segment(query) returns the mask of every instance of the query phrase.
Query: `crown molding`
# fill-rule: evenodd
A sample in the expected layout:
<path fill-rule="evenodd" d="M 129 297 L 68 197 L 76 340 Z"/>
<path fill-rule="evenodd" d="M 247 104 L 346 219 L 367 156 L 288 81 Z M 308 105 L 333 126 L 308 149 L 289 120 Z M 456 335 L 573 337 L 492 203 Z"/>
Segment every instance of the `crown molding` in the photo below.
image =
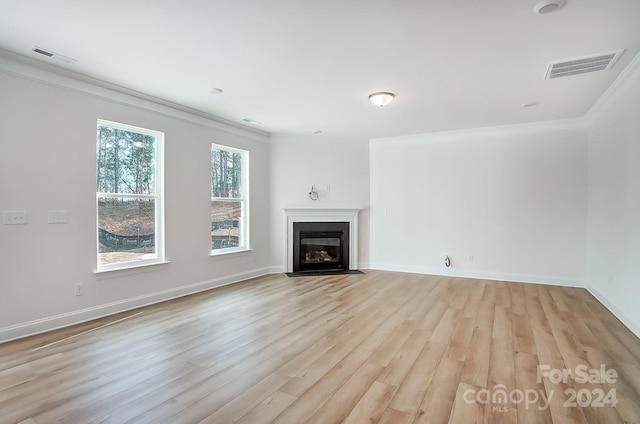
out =
<path fill-rule="evenodd" d="M 238 123 L 195 109 L 118 85 L 57 66 L 46 63 L 0 48 L 0 71 L 5 73 L 100 98 L 126 105 L 203 125 L 233 134 L 263 141 L 269 141 L 270 133 Z"/>
<path fill-rule="evenodd" d="M 630 79 L 633 74 L 640 71 L 640 53 L 638 53 L 618 76 L 602 95 L 592 106 L 585 115 L 585 117 L 590 123 L 594 116 L 603 106 L 612 95 L 623 87 Z"/>
<path fill-rule="evenodd" d="M 588 124 L 588 120 L 583 117 L 578 118 L 573 118 L 556 120 L 542 121 L 487 127 L 474 128 L 409 135 L 371 139 L 369 145 L 407 143 L 407 144 L 446 140 L 451 141 L 459 140 L 461 138 L 470 138 L 500 135 L 506 135 L 529 134 L 536 132 L 563 131 L 586 131 Z"/>

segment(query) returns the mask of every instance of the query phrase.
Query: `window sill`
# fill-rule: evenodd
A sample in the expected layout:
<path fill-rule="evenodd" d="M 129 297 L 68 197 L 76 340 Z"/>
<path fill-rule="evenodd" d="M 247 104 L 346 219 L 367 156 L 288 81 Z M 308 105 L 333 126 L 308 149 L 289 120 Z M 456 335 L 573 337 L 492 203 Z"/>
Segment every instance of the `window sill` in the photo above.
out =
<path fill-rule="evenodd" d="M 103 269 L 98 269 L 93 273 L 99 278 L 108 278 L 122 276 L 131 275 L 144 272 L 148 272 L 153 271 L 155 267 L 169 264 L 171 261 L 163 261 L 143 263 L 137 263 L 133 262 L 127 265 L 123 265 L 122 267 Z"/>
<path fill-rule="evenodd" d="M 228 249 L 212 250 L 209 255 L 210 257 L 215 258 L 221 258 L 239 255 L 249 254 L 254 250 L 250 248 L 239 248 L 237 249 Z"/>

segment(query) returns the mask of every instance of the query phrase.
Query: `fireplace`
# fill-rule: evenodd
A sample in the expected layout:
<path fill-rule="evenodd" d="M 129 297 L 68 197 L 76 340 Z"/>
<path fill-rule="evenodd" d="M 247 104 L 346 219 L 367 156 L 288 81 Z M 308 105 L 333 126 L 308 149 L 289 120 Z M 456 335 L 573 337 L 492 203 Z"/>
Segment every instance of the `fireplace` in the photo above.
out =
<path fill-rule="evenodd" d="M 293 222 L 293 272 L 342 271 L 349 271 L 349 234 L 350 226 L 349 222 Z"/>
<path fill-rule="evenodd" d="M 286 222 L 285 226 L 286 230 L 285 257 L 285 272 L 290 273 L 294 272 L 294 245 L 299 247 L 299 241 L 294 241 L 294 225 L 310 223 L 331 224 L 339 223 L 348 224 L 348 232 L 343 234 L 342 247 L 340 254 L 342 270 L 345 272 L 358 269 L 358 215 L 361 209 L 359 208 L 284 208 Z M 312 240 L 315 245 L 323 240 Z M 320 251 L 328 249 L 311 249 Z M 323 253 L 315 253 L 321 257 Z M 336 266 L 334 264 L 324 266 Z M 320 239 L 327 237 L 316 237 Z"/>

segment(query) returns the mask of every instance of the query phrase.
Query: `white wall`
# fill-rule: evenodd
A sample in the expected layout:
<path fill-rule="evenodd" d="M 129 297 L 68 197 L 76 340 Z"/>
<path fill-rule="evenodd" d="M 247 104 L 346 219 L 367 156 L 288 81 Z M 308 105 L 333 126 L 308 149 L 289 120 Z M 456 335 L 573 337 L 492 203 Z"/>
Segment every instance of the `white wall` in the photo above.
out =
<path fill-rule="evenodd" d="M 91 89 L 141 106 L 133 106 L 105 98 L 100 94 L 83 93 L 84 84 L 72 83 L 73 89 L 59 86 L 70 81 L 58 76 L 2 60 L 0 66 L 0 210 L 27 210 L 29 224 L 16 226 L 0 225 L 0 342 L 9 339 L 253 276 L 266 273 L 269 265 L 269 204 L 268 141 L 266 137 L 229 127 L 213 122 L 153 104 L 95 88 Z M 136 270 L 96 274 L 95 137 L 98 118 L 154 129 L 165 133 L 165 188 L 166 254 L 170 263 Z M 252 252 L 224 257 L 210 257 L 209 162 L 211 141 L 250 150 L 250 163 Z M 56 225 L 46 224 L 47 210 L 68 209 L 69 223 Z M 73 286 L 77 283 L 85 283 L 85 296 L 75 297 Z M 29 78 L 13 75 L 15 68 L 30 73 Z"/>
<path fill-rule="evenodd" d="M 557 284 L 582 285 L 584 277 L 587 191 L 587 154 L 585 125 L 580 121 L 567 121 L 560 123 L 547 123 L 373 140 L 370 148 L 371 198 L 371 268 Z M 444 266 L 444 255 L 450 256 L 453 265 L 450 269 Z"/>
<path fill-rule="evenodd" d="M 368 268 L 369 249 L 369 159 L 368 140 L 341 140 L 322 135 L 314 136 L 296 136 L 278 135 L 271 138 L 270 182 L 271 208 L 271 256 L 272 270 L 276 272 L 284 272 L 286 264 L 285 254 L 286 242 L 285 214 L 282 208 L 362 208 L 359 217 L 359 230 L 358 253 L 359 268 Z M 315 201 L 309 199 L 308 194 L 314 184 L 319 194 L 319 199 Z"/>
<path fill-rule="evenodd" d="M 616 83 L 593 109 L 589 115 L 589 181 L 587 287 L 593 293 L 633 331 L 640 337 L 640 309 L 638 303 L 640 296 L 640 86 L 640 56 L 638 56 L 619 78 Z"/>

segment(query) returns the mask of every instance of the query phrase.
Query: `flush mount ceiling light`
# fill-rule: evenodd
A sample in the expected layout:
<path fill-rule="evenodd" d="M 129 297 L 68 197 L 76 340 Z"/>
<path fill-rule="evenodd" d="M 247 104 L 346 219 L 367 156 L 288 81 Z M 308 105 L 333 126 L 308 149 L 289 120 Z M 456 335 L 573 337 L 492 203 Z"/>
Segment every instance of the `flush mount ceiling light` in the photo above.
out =
<path fill-rule="evenodd" d="M 219 88 L 215 87 L 215 88 L 210 89 L 209 93 L 213 95 L 219 94 L 223 93 L 223 90 Z"/>
<path fill-rule="evenodd" d="M 563 7 L 567 0 L 546 0 L 541 2 L 534 7 L 534 13 L 541 15 L 551 13 Z"/>
<path fill-rule="evenodd" d="M 387 92 L 377 92 L 370 95 L 369 94 L 369 99 L 374 105 L 382 107 L 383 106 L 387 105 L 393 100 L 395 96 L 393 93 Z"/>

